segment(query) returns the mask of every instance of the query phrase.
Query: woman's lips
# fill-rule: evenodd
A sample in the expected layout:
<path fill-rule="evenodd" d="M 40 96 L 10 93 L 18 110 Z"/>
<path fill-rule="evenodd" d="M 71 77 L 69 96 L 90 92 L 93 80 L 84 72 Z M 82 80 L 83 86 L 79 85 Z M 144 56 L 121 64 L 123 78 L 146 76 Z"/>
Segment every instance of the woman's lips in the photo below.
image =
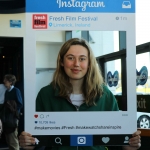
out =
<path fill-rule="evenodd" d="M 70 70 L 74 73 L 79 73 L 81 71 L 77 69 L 72 69 Z"/>

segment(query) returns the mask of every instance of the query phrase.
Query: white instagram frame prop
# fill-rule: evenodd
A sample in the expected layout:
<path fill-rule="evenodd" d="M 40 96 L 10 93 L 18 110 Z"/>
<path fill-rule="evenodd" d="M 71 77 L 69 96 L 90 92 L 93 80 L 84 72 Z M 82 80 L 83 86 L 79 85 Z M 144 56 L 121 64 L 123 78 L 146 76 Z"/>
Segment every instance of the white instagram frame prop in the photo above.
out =
<path fill-rule="evenodd" d="M 132 6 L 132 9 L 126 8 L 122 8 L 122 2 L 116 2 L 112 5 L 110 1 L 105 0 L 100 4 L 96 3 L 97 0 L 87 4 L 80 0 L 76 3 L 69 4 L 69 0 L 64 3 L 60 1 L 48 1 L 46 7 L 46 2 L 41 0 L 41 5 L 36 7 L 36 1 L 34 0 L 33 1 L 27 0 L 26 28 L 26 36 L 25 43 L 24 60 L 25 94 L 25 131 L 30 133 L 33 135 L 57 135 L 90 134 L 131 134 L 137 130 L 136 115 L 136 76 L 135 72 L 136 68 L 135 61 L 136 52 L 135 41 L 135 4 L 134 0 L 130 1 Z M 35 112 L 36 86 L 36 48 L 37 34 L 48 31 L 53 31 L 52 37 L 59 31 L 69 31 L 67 30 L 96 31 L 126 31 L 127 65 L 127 103 L 128 111 L 122 112 L 123 111 L 114 112 L 116 111 L 106 112 L 42 112 Z M 121 130 L 91 129 L 84 130 L 80 129 L 62 130 L 61 127 L 64 126 L 68 127 L 77 126 L 87 126 L 95 126 L 99 125 L 104 126 L 121 126 Z M 37 26 L 33 30 L 33 15 L 43 15 L 41 14 L 47 15 L 47 27 L 43 26 L 45 29 L 37 29 L 43 27 L 41 23 L 36 22 Z M 50 127 L 51 130 L 39 130 L 35 129 L 35 126 L 41 127 Z M 76 19 L 69 20 L 67 16 L 69 16 Z M 56 124 L 50 124 L 46 121 L 52 121 Z M 36 124 L 41 121 L 46 124 Z M 128 20 L 121 20 L 124 16 Z M 90 18 L 97 18 L 95 22 Z M 58 12 L 53 12 L 52 9 L 58 10 Z M 110 6 L 116 5 L 114 9 Z M 83 24 L 88 24 L 84 27 L 82 27 Z M 76 26 L 76 24 L 81 24 L 81 26 Z M 36 118 L 33 116 L 35 115 L 39 116 Z M 82 17 L 87 19 L 79 19 Z M 60 129 L 56 129 L 56 127 L 60 127 Z M 87 17 L 90 17 L 89 22 Z M 34 5 L 31 10 L 30 7 Z M 70 12 L 75 10 L 76 8 L 75 12 Z M 48 116 L 52 116 L 49 119 Z M 130 127 L 128 126 L 130 121 Z M 54 128 L 52 131 L 53 126 Z"/>

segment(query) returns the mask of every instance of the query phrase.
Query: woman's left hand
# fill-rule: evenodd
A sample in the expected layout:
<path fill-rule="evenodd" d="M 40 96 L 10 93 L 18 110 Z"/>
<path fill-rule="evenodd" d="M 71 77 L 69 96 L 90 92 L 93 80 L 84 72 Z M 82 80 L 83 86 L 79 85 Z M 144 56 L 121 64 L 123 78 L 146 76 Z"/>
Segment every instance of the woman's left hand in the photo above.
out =
<path fill-rule="evenodd" d="M 129 145 L 131 146 L 125 146 L 124 145 L 123 150 L 136 150 L 140 148 L 141 146 L 141 141 L 140 137 L 141 131 L 137 130 L 139 131 L 137 131 L 132 135 L 133 137 L 129 139 Z"/>

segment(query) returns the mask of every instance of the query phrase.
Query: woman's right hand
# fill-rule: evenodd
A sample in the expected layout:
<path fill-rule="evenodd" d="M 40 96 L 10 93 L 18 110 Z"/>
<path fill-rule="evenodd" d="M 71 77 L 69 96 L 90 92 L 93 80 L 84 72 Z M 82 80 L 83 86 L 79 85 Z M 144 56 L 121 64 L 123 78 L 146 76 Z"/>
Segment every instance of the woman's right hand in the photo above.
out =
<path fill-rule="evenodd" d="M 34 136 L 33 138 L 31 134 L 23 131 L 20 135 L 19 137 L 19 141 L 21 148 L 28 150 L 32 150 L 36 147 L 34 146 L 30 146 L 34 144 L 35 144 L 35 140 Z"/>

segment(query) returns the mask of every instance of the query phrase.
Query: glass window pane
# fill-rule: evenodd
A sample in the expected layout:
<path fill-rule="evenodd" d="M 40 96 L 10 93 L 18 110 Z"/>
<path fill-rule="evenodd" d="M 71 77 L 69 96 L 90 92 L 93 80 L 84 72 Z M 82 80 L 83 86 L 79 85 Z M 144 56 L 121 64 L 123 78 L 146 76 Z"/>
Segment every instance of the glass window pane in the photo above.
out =
<path fill-rule="evenodd" d="M 117 59 L 117 60 L 110 61 L 105 63 L 106 72 L 105 77 L 105 82 L 106 82 L 108 87 L 114 95 L 122 95 L 122 83 L 121 79 L 122 81 L 121 72 L 121 59 Z"/>
<path fill-rule="evenodd" d="M 150 52 L 145 52 L 147 53 L 144 53 L 136 55 L 136 76 L 137 74 L 136 81 L 136 89 L 137 95 L 149 95 L 150 93 L 150 80 L 149 78 L 150 74 L 148 70 L 150 67 Z"/>

